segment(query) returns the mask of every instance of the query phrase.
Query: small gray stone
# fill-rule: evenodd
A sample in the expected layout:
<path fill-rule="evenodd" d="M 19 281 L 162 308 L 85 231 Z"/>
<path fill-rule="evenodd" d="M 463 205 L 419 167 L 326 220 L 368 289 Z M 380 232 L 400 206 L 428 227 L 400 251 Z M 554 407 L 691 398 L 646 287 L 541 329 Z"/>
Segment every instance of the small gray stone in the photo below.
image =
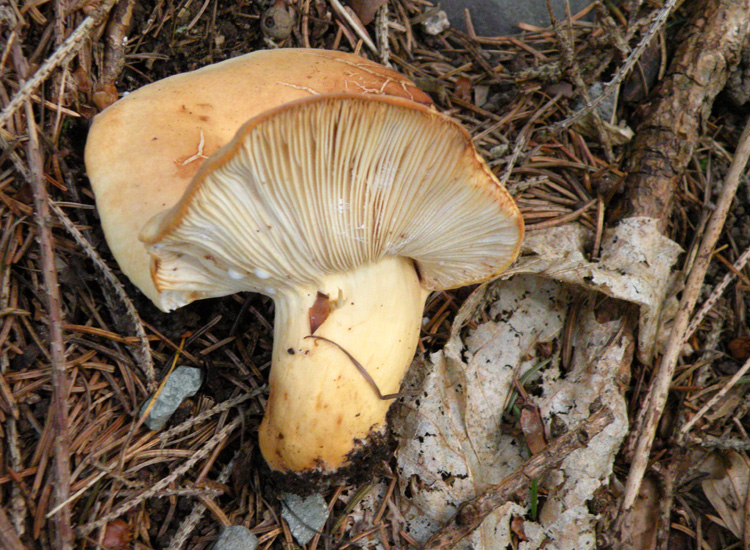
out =
<path fill-rule="evenodd" d="M 502 143 L 492 147 L 489 151 L 488 155 L 490 160 L 494 160 L 504 157 L 508 152 L 508 144 Z"/>
<path fill-rule="evenodd" d="M 616 105 L 617 95 L 612 93 L 610 94 L 598 105 L 597 110 L 602 120 L 609 123 L 613 118 Z M 600 82 L 595 82 L 590 87 L 588 91 L 589 95 L 592 101 L 599 97 L 604 92 L 604 85 Z M 584 106 L 584 102 L 578 101 L 576 104 L 576 108 L 581 108 Z"/>
<path fill-rule="evenodd" d="M 313 494 L 305 498 L 291 493 L 286 493 L 281 496 L 282 504 L 282 517 L 287 523 L 293 536 L 300 545 L 304 545 L 311 540 L 316 533 L 321 531 L 328 517 L 328 507 L 322 495 L 318 493 Z"/>
<path fill-rule="evenodd" d="M 237 525 L 226 527 L 223 529 L 212 550 L 255 550 L 258 545 L 258 540 L 256 536 L 243 526 Z"/>
<path fill-rule="evenodd" d="M 192 397 L 197 392 L 201 385 L 203 376 L 201 370 L 193 367 L 179 366 L 170 375 L 156 399 L 145 421 L 146 426 L 151 430 L 160 430 L 180 405 L 185 398 Z M 144 414 L 153 397 L 142 406 L 140 414 Z"/>
<path fill-rule="evenodd" d="M 439 34 L 450 27 L 450 23 L 446 13 L 444 11 L 440 10 L 425 20 L 422 24 L 426 33 L 434 36 Z"/>

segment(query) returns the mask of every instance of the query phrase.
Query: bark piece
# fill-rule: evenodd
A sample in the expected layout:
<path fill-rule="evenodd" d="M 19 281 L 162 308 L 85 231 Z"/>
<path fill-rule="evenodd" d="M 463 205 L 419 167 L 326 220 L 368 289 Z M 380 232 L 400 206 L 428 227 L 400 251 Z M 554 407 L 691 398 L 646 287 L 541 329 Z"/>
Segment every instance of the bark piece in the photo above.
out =
<path fill-rule="evenodd" d="M 700 0 L 688 11 L 696 15 L 685 25 L 676 41 L 680 46 L 676 52 L 667 75 L 657 87 L 639 117 L 642 121 L 631 145 L 626 166 L 626 215 L 631 216 L 646 216 L 659 219 L 662 232 L 667 226 L 677 182 L 682 176 L 700 136 L 702 124 L 709 116 L 715 97 L 724 88 L 732 68 L 739 62 L 741 51 L 750 30 L 750 0 Z"/>

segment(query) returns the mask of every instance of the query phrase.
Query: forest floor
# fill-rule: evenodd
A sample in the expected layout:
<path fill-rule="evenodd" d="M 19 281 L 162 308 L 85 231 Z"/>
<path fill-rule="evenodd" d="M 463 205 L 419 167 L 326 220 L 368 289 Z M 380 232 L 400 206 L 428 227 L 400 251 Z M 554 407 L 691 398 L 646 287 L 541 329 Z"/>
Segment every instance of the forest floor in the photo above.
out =
<path fill-rule="evenodd" d="M 212 548 L 223 524 L 248 526 L 265 548 L 295 545 L 278 503 L 266 485 L 255 433 L 264 412 L 273 336 L 273 301 L 256 293 L 199 301 L 169 314 L 157 310 L 119 271 L 104 239 L 82 157 L 92 117 L 126 93 L 159 79 L 260 49 L 282 47 L 339 49 L 390 65 L 430 94 L 437 108 L 465 126 L 482 156 L 518 202 L 529 238 L 572 225 L 585 234 L 585 260 L 597 263 L 608 231 L 629 218 L 651 218 L 660 233 L 684 250 L 670 274 L 671 315 L 652 353 L 628 352 L 617 381 L 627 406 L 630 429 L 613 461 L 608 485 L 588 505 L 597 522 L 596 546 L 618 548 L 625 532 L 640 534 L 629 548 L 750 548 L 749 376 L 750 334 L 747 323 L 750 192 L 745 171 L 750 89 L 750 4 L 737 0 L 688 0 L 660 8 L 642 2 L 593 3 L 593 23 L 576 13 L 548 28 L 520 27 L 517 36 L 488 37 L 425 25 L 439 10 L 426 0 L 339 3 L 335 0 L 280 0 L 272 6 L 253 1 L 135 0 L 39 1 L 0 3 L 0 433 L 0 547 L 11 550 L 93 548 Z M 331 519 L 306 548 L 344 548 L 361 543 L 389 549 L 417 546 L 402 513 L 410 492 L 394 460 L 375 470 L 370 484 L 329 487 L 324 493 Z M 137 421 L 140 407 L 177 359 L 204 372 L 203 388 L 182 405 L 163 432 L 150 432 Z M 428 301 L 418 353 L 423 359 L 443 349 L 452 334 L 454 318 L 474 288 L 435 293 Z M 614 293 L 567 304 L 569 325 L 588 308 L 607 319 L 611 338 L 638 337 L 636 301 Z M 380 482 L 385 488 L 372 515 L 355 510 L 369 488 Z M 572 352 L 563 330 L 549 345 L 561 356 Z M 515 548 L 529 540 L 516 523 L 511 537 Z M 434 544 L 448 549 L 460 525 Z M 604 89 L 602 109 L 589 108 Z M 712 307 L 699 315 L 693 312 L 708 301 Z M 551 446 L 553 430 L 543 425 Z M 706 479 L 728 483 L 717 488 Z"/>

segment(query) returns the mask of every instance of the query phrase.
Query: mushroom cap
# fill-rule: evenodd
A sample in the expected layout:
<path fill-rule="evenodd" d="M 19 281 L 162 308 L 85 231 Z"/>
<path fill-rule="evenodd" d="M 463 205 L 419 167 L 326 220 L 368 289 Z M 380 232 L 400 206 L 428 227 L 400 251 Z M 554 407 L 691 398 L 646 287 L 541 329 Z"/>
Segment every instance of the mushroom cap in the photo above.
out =
<path fill-rule="evenodd" d="M 123 272 L 158 306 L 164 309 L 149 272 L 150 257 L 137 236 L 146 221 L 159 212 L 174 205 L 180 198 L 205 159 L 232 139 L 240 126 L 266 110 L 301 98 L 334 92 L 399 96 L 426 104 L 431 104 L 430 98 L 403 76 L 380 65 L 351 54 L 332 51 L 307 49 L 274 49 L 254 52 L 191 72 L 173 76 L 138 89 L 112 105 L 97 116 L 90 131 L 85 153 L 86 164 L 107 241 Z"/>
<path fill-rule="evenodd" d="M 271 295 L 313 285 L 325 274 L 344 272 L 390 255 L 412 258 L 424 289 L 441 290 L 479 282 L 497 276 L 517 257 L 523 234 L 523 220 L 514 202 L 476 151 L 467 132 L 453 120 L 427 107 L 401 98 L 334 94 L 301 99 L 261 114 L 244 125 L 234 138 L 204 163 L 177 205 L 150 220 L 140 234 L 153 256 L 152 275 L 164 308 L 178 307 L 196 299 L 250 290 Z"/>

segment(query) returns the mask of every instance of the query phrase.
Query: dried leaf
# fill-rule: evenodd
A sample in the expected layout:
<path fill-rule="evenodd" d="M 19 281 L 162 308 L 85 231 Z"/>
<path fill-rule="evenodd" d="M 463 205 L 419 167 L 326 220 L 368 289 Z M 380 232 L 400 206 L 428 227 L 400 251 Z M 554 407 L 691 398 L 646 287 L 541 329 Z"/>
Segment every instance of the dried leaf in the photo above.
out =
<path fill-rule="evenodd" d="M 611 144 L 615 146 L 627 144 L 635 135 L 634 131 L 628 126 L 619 126 L 600 119 L 602 129 L 607 136 Z M 583 135 L 592 139 L 599 139 L 599 133 L 596 118 L 593 113 L 589 113 L 574 123 L 573 127 L 575 131 Z"/>
<path fill-rule="evenodd" d="M 605 231 L 602 246 L 601 259 L 597 262 L 590 262 L 585 255 L 586 244 L 591 238 L 590 233 L 579 224 L 571 224 L 529 234 L 524 242 L 523 257 L 507 275 L 518 273 L 534 273 L 608 295 L 640 306 L 638 353 L 640 361 L 650 364 L 655 354 L 668 337 L 670 317 L 678 303 L 673 286 L 672 269 L 682 249 L 674 242 L 661 234 L 654 218 L 637 217 L 625 219 L 612 229 Z"/>
<path fill-rule="evenodd" d="M 525 519 L 521 516 L 514 516 L 511 520 L 511 528 L 513 532 L 518 538 L 521 541 L 529 541 L 525 534 L 524 529 Z"/>
<path fill-rule="evenodd" d="M 726 526 L 737 538 L 743 540 L 745 507 L 750 479 L 750 463 L 743 455 L 734 451 L 728 451 L 723 455 L 726 459 L 725 468 L 722 476 L 717 479 L 710 479 L 702 482 L 702 488 L 706 496 L 718 513 Z"/>
<path fill-rule="evenodd" d="M 118 94 L 114 84 L 112 83 L 107 83 L 96 87 L 92 96 L 92 100 L 100 112 L 118 100 Z"/>
<path fill-rule="evenodd" d="M 472 81 L 468 77 L 464 76 L 458 76 L 456 80 L 455 87 L 455 95 L 464 101 L 468 103 L 472 102 Z"/>
<path fill-rule="evenodd" d="M 636 502 L 624 515 L 622 519 L 624 528 L 620 531 L 625 534 L 626 539 L 622 541 L 623 547 L 635 550 L 651 550 L 655 548 L 658 522 L 659 518 L 661 495 L 655 482 L 650 477 L 645 477 L 641 485 Z"/>
<path fill-rule="evenodd" d="M 395 428 L 400 431 L 401 446 L 397 452 L 398 469 L 404 491 L 402 502 L 411 506 L 404 513 L 409 534 L 422 543 L 454 514 L 461 503 L 514 472 L 529 455 L 526 445 L 511 434 L 501 432 L 503 412 L 516 377 L 520 378 L 543 361 L 547 366 L 538 374 L 545 392 L 536 402 L 545 425 L 554 414 L 571 424 L 589 416 L 588 405 L 598 398 L 614 411 L 617 419 L 586 448 L 576 451 L 563 465 L 560 473 L 542 481 L 549 496 L 540 513 L 540 522 L 525 521 L 524 528 L 528 549 L 539 548 L 543 540 L 556 540 L 556 549 L 579 548 L 593 545 L 595 516 L 588 511 L 585 503 L 610 474 L 614 457 L 627 429 L 625 403 L 614 381 L 628 355 L 629 341 L 624 337 L 614 342 L 597 340 L 596 333 L 601 327 L 591 314 L 582 314 L 574 338 L 586 338 L 592 344 L 576 353 L 565 377 L 559 369 L 559 351 L 543 360 L 536 356 L 536 349 L 550 350 L 542 344 L 554 341 L 562 330 L 571 297 L 569 287 L 540 277 L 521 276 L 483 288 L 472 296 L 458 314 L 453 333 L 443 352 L 432 354 L 429 363 L 413 365 L 406 385 L 421 389 L 420 395 L 407 398 L 396 412 Z M 512 541 L 511 517 L 528 513 L 522 506 L 508 504 L 490 515 L 466 542 L 478 550 L 504 549 Z M 462 337 L 461 324 L 479 308 L 491 319 Z"/>
<path fill-rule="evenodd" d="M 728 347 L 730 353 L 733 358 L 740 361 L 744 361 L 750 358 L 750 337 L 740 337 L 734 339 L 729 342 Z"/>
<path fill-rule="evenodd" d="M 129 525 L 124 521 L 120 519 L 116 519 L 107 524 L 102 542 L 102 547 L 107 550 L 126 550 L 130 547 L 130 543 L 132 536 L 132 531 Z"/>
<path fill-rule="evenodd" d="M 720 403 L 712 408 L 713 409 L 704 415 L 704 420 L 709 423 L 712 423 L 718 420 L 732 415 L 746 398 L 746 389 L 739 387 L 734 387 L 721 399 Z"/>
<path fill-rule="evenodd" d="M 543 423 L 537 408 L 527 405 L 522 408 L 520 420 L 521 428 L 524 434 L 526 442 L 532 455 L 536 454 L 542 451 L 547 445 Z"/>
<path fill-rule="evenodd" d="M 347 2 L 363 24 L 367 25 L 372 22 L 378 9 L 387 3 L 387 0 L 348 0 Z"/>

